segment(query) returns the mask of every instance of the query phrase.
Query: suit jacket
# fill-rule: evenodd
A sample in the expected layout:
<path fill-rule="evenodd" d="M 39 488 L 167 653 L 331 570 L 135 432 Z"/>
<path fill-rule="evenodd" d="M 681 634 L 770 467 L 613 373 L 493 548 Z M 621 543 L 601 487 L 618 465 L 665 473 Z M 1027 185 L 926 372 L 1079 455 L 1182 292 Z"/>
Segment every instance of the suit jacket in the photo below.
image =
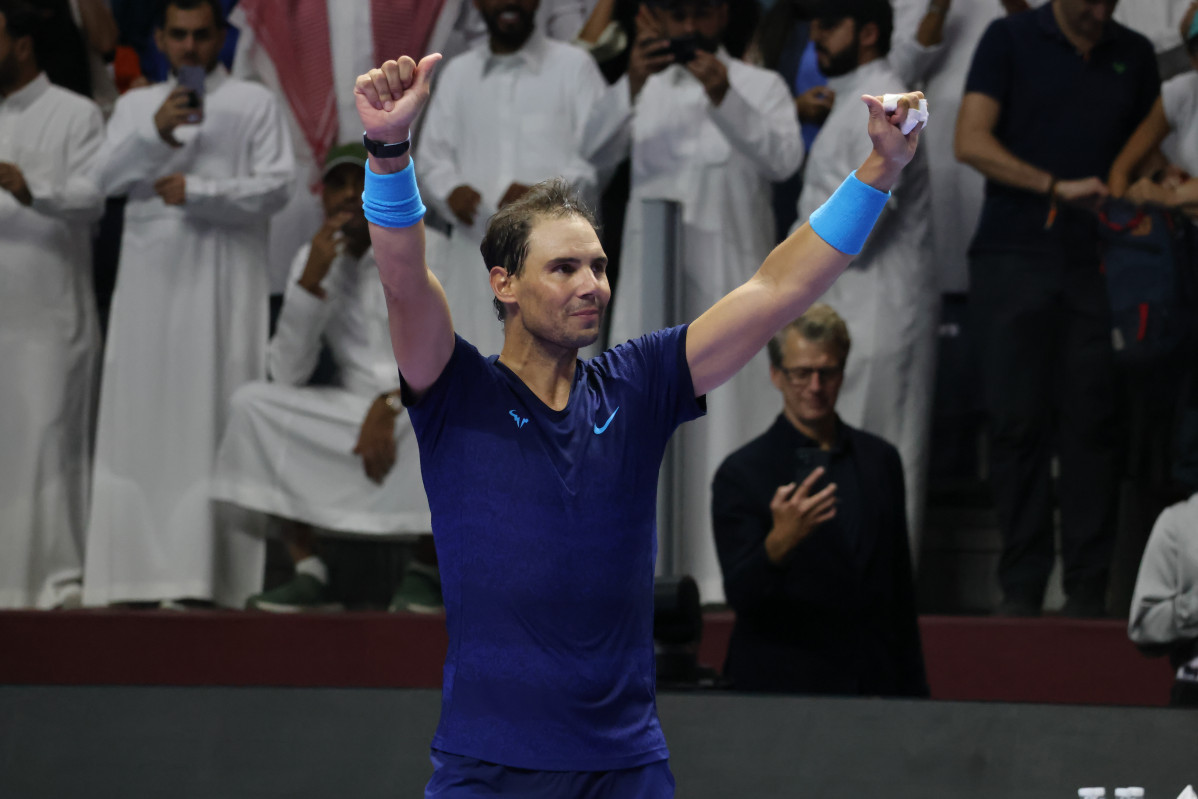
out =
<path fill-rule="evenodd" d="M 770 562 L 763 543 L 774 522 L 768 506 L 778 487 L 795 479 L 796 449 L 816 446 L 782 415 L 766 433 L 730 455 L 715 474 L 712 506 L 715 535 L 727 600 L 737 614 L 724 672 L 739 690 L 857 695 L 926 696 L 928 692 L 917 619 L 907 533 L 902 465 L 896 449 L 879 437 L 839 423 L 838 444 L 831 455 L 830 473 L 852 469 L 857 497 L 840 494 L 841 517 L 851 518 L 851 541 L 845 542 L 849 529 L 833 520 L 814 530 L 780 565 Z"/>

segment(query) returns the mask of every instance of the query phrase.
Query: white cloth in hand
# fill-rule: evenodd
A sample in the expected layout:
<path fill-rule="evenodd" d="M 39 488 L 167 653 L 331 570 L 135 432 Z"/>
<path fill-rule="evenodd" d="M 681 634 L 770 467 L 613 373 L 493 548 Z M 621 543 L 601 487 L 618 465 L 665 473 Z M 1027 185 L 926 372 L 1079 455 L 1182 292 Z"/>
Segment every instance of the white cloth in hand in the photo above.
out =
<path fill-rule="evenodd" d="M 926 99 L 921 98 L 918 107 L 909 109 L 906 119 L 900 129 L 904 136 L 908 134 L 921 122 L 927 124 L 929 117 L 928 104 Z M 899 94 L 887 94 L 882 97 L 883 110 L 887 113 L 893 113 L 897 110 L 899 101 L 903 95 Z"/>

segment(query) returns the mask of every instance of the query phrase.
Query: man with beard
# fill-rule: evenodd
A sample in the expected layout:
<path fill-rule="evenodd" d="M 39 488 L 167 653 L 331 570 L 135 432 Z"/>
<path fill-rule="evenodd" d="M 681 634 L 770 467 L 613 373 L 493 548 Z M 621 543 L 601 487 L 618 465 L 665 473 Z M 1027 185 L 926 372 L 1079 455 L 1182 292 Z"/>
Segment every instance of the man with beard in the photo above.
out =
<path fill-rule="evenodd" d="M 458 333 L 444 290 L 426 263 L 422 203 L 408 149 L 411 126 L 429 97 L 435 53 L 417 63 L 405 56 L 359 76 L 354 89 L 371 156 L 363 198 L 387 303 L 402 396 L 416 432 L 444 586 L 448 639 L 440 720 L 433 744 L 434 773 L 425 797 L 509 796 L 667 799 L 675 794 L 665 741 L 656 713 L 652 630 L 657 483 L 665 448 L 677 426 L 704 413 L 704 396 L 733 375 L 837 277 L 863 242 L 903 167 L 912 159 L 922 125 L 900 132 L 920 94 L 901 95 L 896 114 L 888 115 L 878 97 L 864 97 L 874 149 L 818 214 L 770 253 L 756 273 L 689 324 L 649 333 L 582 362 L 577 354 L 598 339 L 608 299 L 607 259 L 591 217 L 560 178 L 538 184 L 490 218 L 481 249 L 491 291 L 504 316 L 504 346 L 499 356 L 485 357 Z"/>
<path fill-rule="evenodd" d="M 230 397 L 239 385 L 264 375 L 268 319 L 266 271 L 269 217 L 286 202 L 293 174 L 293 152 L 274 96 L 263 87 L 232 79 L 218 60 L 225 28 L 217 0 L 168 0 L 156 39 L 176 75 L 169 82 L 130 91 L 117 102 L 100 159 L 99 182 L 108 195 L 128 194 L 123 242 L 104 363 L 84 585 L 85 604 L 198 600 L 239 606 L 260 583 L 259 541 L 224 531 L 216 523 L 210 498 L 210 476 Z"/>
<path fill-rule="evenodd" d="M 975 53 L 956 127 L 955 155 L 986 176 L 986 196 L 970 250 L 971 305 L 990 430 L 991 480 L 1004 543 L 999 569 L 1004 615 L 1039 615 L 1054 559 L 1054 505 L 1059 502 L 1066 615 L 1103 616 L 1115 530 L 1119 453 L 1109 306 L 1099 252 L 1097 211 L 1109 193 L 1103 180 L 1126 142 L 1151 109 L 1161 91 L 1157 63 L 1150 41 L 1110 19 L 1116 0 L 1055 0 L 1034 11 L 997 20 L 988 27 Z M 1085 136 L 1076 136 L 1076 123 L 1085 115 L 1094 119 Z M 1057 455 L 1060 475 L 1054 492 L 1051 463 Z"/>
<path fill-rule="evenodd" d="M 607 86 L 592 58 L 582 49 L 549 39 L 535 29 L 534 18 L 540 0 L 477 0 L 476 4 L 488 27 L 489 39 L 448 62 L 439 79 L 437 97 L 431 101 L 417 147 L 419 173 L 432 207 L 453 227 L 447 236 L 430 230 L 429 263 L 445 286 L 461 332 L 485 353 L 497 352 L 502 347 L 502 327 L 480 312 L 493 300 L 488 288 L 466 264 L 473 261 L 487 221 L 494 212 L 522 196 L 528 186 L 555 175 L 564 177 L 588 204 L 594 205 L 600 188 L 596 164 L 607 165 L 613 157 L 585 130 L 591 110 Z"/>
<path fill-rule="evenodd" d="M 897 448 L 903 461 L 909 534 L 915 544 L 920 537 L 929 446 L 935 346 L 939 294 L 931 255 L 927 163 L 922 150 L 904 172 L 891 200 L 861 254 L 821 299 L 840 312 L 853 334 L 855 357 L 847 364 L 838 409 L 845 422 L 887 440 Z M 889 0 L 826 0 L 817 11 L 812 34 L 820 67 L 836 97 L 831 111 L 813 144 L 797 211 L 800 224 L 827 200 L 839 183 L 837 176 L 869 152 L 869 142 L 858 134 L 865 115 L 857 98 L 879 86 L 903 84 L 888 62 L 893 18 Z"/>
<path fill-rule="evenodd" d="M 317 553 L 315 532 L 381 535 L 428 533 L 431 528 L 411 426 L 399 402 L 394 357 L 390 346 L 385 299 L 378 278 L 361 199 L 367 154 L 360 141 L 331 149 L 324 166 L 321 197 L 326 222 L 294 257 L 279 320 L 267 356 L 271 381 L 246 384 L 233 395 L 228 426 L 218 452 L 213 483 L 213 496 L 257 513 L 247 523 L 263 522 L 262 513 L 283 519 L 283 536 L 296 567 L 294 580 L 248 600 L 251 608 L 280 612 L 331 608 L 327 568 Z M 322 344 L 328 348 L 336 374 L 335 385 L 306 386 L 318 365 Z"/>
<path fill-rule="evenodd" d="M 100 109 L 83 97 L 51 84 L 36 53 L 60 34 L 43 10 L 24 0 L 0 0 L 0 361 L 4 371 L 0 383 L 0 521 L 3 554 L 0 558 L 0 607 L 50 607 L 79 605 L 88 494 L 93 403 L 100 342 L 92 285 L 90 226 L 103 212 L 103 197 L 91 178 L 95 156 L 104 141 Z"/>
<path fill-rule="evenodd" d="M 682 274 L 676 277 L 684 287 L 679 320 L 694 318 L 747 279 L 777 241 L 771 205 L 771 183 L 788 177 L 801 165 L 803 145 L 791 95 L 780 75 L 731 58 L 720 44 L 728 21 L 729 5 L 721 0 L 665 0 L 641 8 L 628 73 L 611 86 L 595 116 L 605 125 L 619 127 L 625 143 L 631 141 L 631 189 L 621 251 L 620 279 L 615 291 L 610 341 L 617 343 L 643 335 L 656 315 L 643 304 L 660 298 L 643 297 L 645 240 L 658 232 L 646 230 L 642 202 L 647 199 L 670 199 L 682 204 Z M 764 353 L 756 353 L 756 365 L 740 372 L 711 396 L 718 414 L 680 432 L 683 455 L 682 494 L 687 497 L 678 529 L 687 531 L 678 551 L 680 570 L 695 576 L 706 599 L 719 600 L 722 585 L 708 515 L 711 477 L 724 457 L 758 432 L 775 414 Z M 668 48 L 668 38 L 692 45 L 693 58 L 679 64 Z"/>

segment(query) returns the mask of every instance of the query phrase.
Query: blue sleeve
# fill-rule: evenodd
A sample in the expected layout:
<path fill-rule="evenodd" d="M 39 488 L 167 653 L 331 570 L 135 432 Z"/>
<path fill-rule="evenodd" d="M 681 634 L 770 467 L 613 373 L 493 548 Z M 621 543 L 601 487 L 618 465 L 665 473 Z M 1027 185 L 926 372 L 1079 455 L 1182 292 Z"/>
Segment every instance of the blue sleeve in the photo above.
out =
<path fill-rule="evenodd" d="M 990 24 L 980 41 L 975 51 L 965 86 L 965 93 L 978 92 L 989 96 L 1005 105 L 1013 76 L 1012 69 L 1012 37 L 1005 20 L 999 19 Z"/>
<path fill-rule="evenodd" d="M 457 409 L 457 405 L 468 402 L 471 397 L 485 396 L 480 383 L 486 380 L 486 370 L 479 367 L 487 360 L 475 348 L 459 335 L 455 335 L 455 347 L 448 362 L 434 383 L 418 398 L 413 398 L 410 388 L 400 373 L 401 400 L 407 409 L 422 452 L 431 455 L 435 450 L 447 422 Z"/>

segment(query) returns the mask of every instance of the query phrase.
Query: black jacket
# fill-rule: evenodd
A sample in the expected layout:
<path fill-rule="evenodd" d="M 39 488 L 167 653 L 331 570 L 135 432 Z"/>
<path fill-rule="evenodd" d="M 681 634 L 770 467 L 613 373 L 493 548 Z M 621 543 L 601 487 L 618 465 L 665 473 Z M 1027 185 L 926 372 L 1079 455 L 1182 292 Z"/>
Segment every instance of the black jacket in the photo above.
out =
<path fill-rule="evenodd" d="M 928 696 L 928 690 L 916 614 L 906 521 L 903 473 L 897 449 L 880 438 L 840 423 L 838 442 L 828 471 L 854 469 L 857 499 L 840 494 L 841 516 L 854 519 L 852 541 L 846 546 L 845 530 L 834 520 L 816 529 L 778 566 L 769 561 L 763 543 L 774 522 L 768 505 L 778 487 L 795 479 L 796 449 L 815 445 L 781 415 L 767 432 L 728 457 L 714 476 L 712 509 L 715 535 L 727 601 L 737 614 L 724 671 L 737 690 L 891 696 Z M 843 503 L 858 503 L 849 514 Z"/>

